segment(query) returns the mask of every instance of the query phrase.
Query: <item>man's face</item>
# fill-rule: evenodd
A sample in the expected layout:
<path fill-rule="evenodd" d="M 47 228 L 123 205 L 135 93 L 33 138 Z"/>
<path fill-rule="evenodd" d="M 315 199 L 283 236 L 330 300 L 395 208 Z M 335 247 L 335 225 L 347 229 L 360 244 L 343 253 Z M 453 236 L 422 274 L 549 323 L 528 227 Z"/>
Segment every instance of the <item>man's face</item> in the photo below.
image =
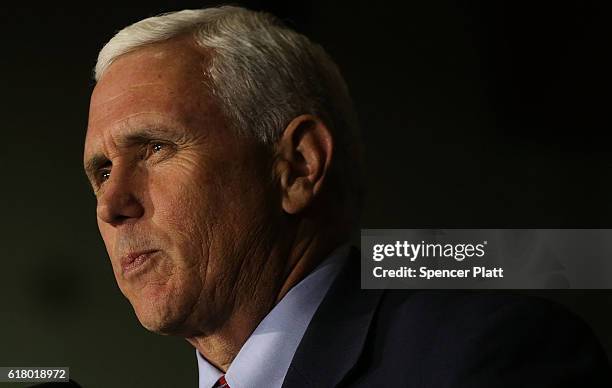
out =
<path fill-rule="evenodd" d="M 243 303 L 255 287 L 252 280 L 262 276 L 271 280 L 265 286 L 272 289 L 279 270 L 278 263 L 256 262 L 254 258 L 267 256 L 280 208 L 270 168 L 270 154 L 254 140 L 236 137 L 227 124 L 214 100 L 209 97 L 203 79 L 205 54 L 184 40 L 174 40 L 140 49 L 122 56 L 111 65 L 97 84 L 91 98 L 89 121 L 84 154 L 85 165 L 97 196 L 97 220 L 120 290 L 130 301 L 141 323 L 151 331 L 189 336 L 199 331 L 213 330 L 225 320 L 239 303 Z"/>

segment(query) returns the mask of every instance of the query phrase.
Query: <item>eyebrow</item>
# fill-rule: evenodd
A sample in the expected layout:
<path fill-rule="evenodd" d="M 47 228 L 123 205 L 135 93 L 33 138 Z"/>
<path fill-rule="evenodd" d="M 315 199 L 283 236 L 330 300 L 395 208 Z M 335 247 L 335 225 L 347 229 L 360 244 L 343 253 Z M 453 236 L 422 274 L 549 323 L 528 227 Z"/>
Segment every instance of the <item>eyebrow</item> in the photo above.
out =
<path fill-rule="evenodd" d="M 127 129 L 121 134 L 116 146 L 120 148 L 128 148 L 137 144 L 143 144 L 154 140 L 169 139 L 177 141 L 179 137 L 177 133 L 170 128 L 169 126 L 157 124 L 158 125 L 151 125 L 141 128 L 131 129 Z M 85 172 L 91 182 L 94 182 L 95 173 L 101 168 L 111 163 L 107 156 L 102 153 L 98 152 L 92 155 L 85 163 Z"/>

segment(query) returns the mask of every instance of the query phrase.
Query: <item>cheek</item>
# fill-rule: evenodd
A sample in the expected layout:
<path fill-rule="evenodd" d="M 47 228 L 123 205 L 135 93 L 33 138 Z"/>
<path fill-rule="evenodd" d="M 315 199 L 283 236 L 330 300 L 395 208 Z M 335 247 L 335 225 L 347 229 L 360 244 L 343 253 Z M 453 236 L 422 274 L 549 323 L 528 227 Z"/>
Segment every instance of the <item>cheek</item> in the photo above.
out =
<path fill-rule="evenodd" d="M 186 172 L 166 174 L 157 177 L 150 187 L 150 196 L 152 212 L 151 221 L 153 229 L 162 233 L 172 247 L 176 264 L 182 266 L 192 266 L 203 260 L 203 250 L 210 240 L 209 236 L 210 222 L 217 217 L 212 212 L 210 196 L 195 174 Z"/>
<path fill-rule="evenodd" d="M 208 160 L 198 163 L 194 163 L 195 158 L 183 158 L 149 176 L 149 192 L 153 214 L 152 219 L 155 229 L 166 233 L 176 249 L 176 265 L 193 269 L 198 266 L 199 270 L 191 272 L 214 274 L 227 269 L 223 267 L 232 254 L 243 250 L 246 243 L 266 223 L 274 202 L 270 186 L 266 186 L 264 179 L 251 168 L 256 161 L 252 160 L 238 162 L 231 158 L 223 163 L 213 160 Z"/>

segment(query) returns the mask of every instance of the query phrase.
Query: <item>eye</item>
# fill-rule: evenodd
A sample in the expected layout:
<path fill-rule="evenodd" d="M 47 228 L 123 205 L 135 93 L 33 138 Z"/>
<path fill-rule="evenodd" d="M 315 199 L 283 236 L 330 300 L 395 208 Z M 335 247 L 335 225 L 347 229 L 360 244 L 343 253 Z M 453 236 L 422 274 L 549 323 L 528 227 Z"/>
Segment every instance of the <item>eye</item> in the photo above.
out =
<path fill-rule="evenodd" d="M 152 151 L 152 152 L 156 153 L 160 151 L 164 148 L 164 145 L 161 143 L 152 143 L 151 147 Z"/>
<path fill-rule="evenodd" d="M 102 182 L 100 183 L 107 181 L 110 177 L 110 170 L 103 170 L 99 172 L 99 182 Z"/>
<path fill-rule="evenodd" d="M 155 156 L 154 160 L 159 161 L 164 160 L 172 154 L 173 148 L 172 144 L 160 141 L 152 141 L 146 144 L 142 154 L 141 155 L 141 159 L 145 160 L 152 156 Z"/>

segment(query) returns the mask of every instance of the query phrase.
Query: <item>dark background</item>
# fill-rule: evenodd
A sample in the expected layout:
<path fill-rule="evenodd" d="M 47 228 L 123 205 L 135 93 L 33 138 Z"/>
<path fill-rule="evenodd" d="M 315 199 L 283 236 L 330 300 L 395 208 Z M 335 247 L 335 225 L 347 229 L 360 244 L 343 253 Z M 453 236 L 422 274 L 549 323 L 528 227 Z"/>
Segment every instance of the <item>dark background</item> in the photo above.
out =
<path fill-rule="evenodd" d="M 344 73 L 360 115 L 367 152 L 367 187 L 369 192 L 363 228 L 458 227 L 607 228 L 612 227 L 610 134 L 608 114 L 609 90 L 603 85 L 609 69 L 610 27 L 603 8 L 585 1 L 557 2 L 484 1 L 480 2 L 427 1 L 402 4 L 375 2 L 332 3 L 325 1 L 295 2 L 246 1 L 238 4 L 273 12 L 329 50 Z M 87 387 L 152 386 L 196 386 L 197 373 L 194 349 L 183 340 L 150 334 L 140 327 L 129 304 L 118 291 L 95 221 L 95 202 L 82 171 L 82 151 L 95 61 L 99 49 L 117 30 L 140 19 L 163 12 L 215 4 L 191 1 L 162 3 L 150 0 L 145 7 L 85 2 L 83 6 L 2 7 L 2 51 L 0 61 L 2 80 L 2 215 L 2 276 L 0 292 L 0 366 L 70 366 L 73 377 Z M 559 301 L 585 318 L 612 355 L 612 292 L 571 290 L 533 292 Z"/>

